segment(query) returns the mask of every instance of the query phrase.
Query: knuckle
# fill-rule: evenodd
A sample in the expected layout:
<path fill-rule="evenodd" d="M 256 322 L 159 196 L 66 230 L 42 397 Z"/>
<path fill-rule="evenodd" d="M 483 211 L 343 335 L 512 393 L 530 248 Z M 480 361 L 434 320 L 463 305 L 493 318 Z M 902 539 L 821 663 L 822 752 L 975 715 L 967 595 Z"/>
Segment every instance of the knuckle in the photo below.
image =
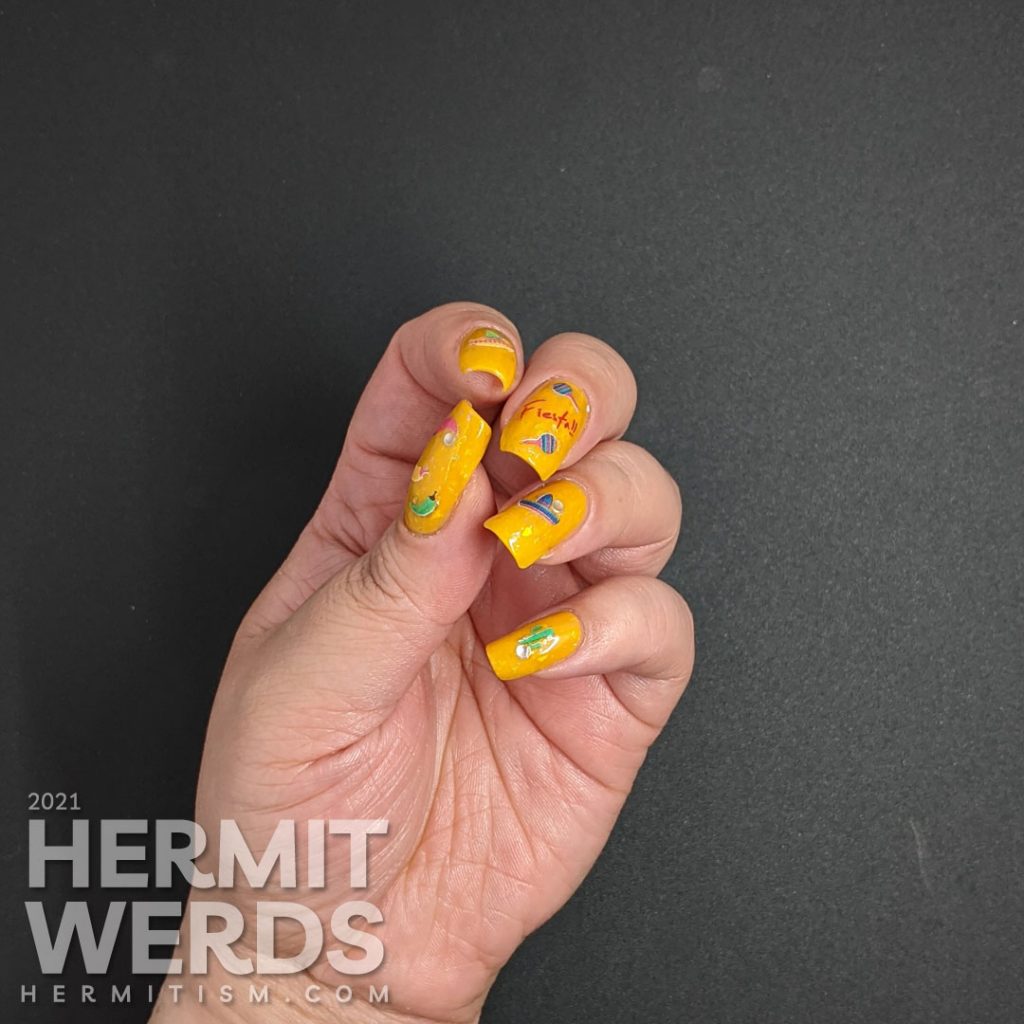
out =
<path fill-rule="evenodd" d="M 395 623 L 440 625 L 407 561 L 391 542 L 392 536 L 387 534 L 384 539 L 354 564 L 354 571 L 350 577 L 348 598 L 357 608 L 366 613 L 390 620 Z"/>
<path fill-rule="evenodd" d="M 430 308 L 400 326 L 392 338 L 392 343 L 401 343 L 406 336 L 424 336 L 432 333 L 438 328 L 455 330 L 474 322 L 485 323 L 492 323 L 504 330 L 511 330 L 518 338 L 518 333 L 512 321 L 499 310 L 485 304 L 469 301 L 453 301 Z"/>
<path fill-rule="evenodd" d="M 410 599 L 410 586 L 401 569 L 399 562 L 389 552 L 390 545 L 382 543 L 370 550 L 357 564 L 357 571 L 353 574 L 352 597 L 370 612 L 386 611 L 413 603 Z"/>
<path fill-rule="evenodd" d="M 588 334 L 577 332 L 567 332 L 550 337 L 538 350 L 553 346 L 563 350 L 562 354 L 570 357 L 587 365 L 594 382 L 612 394 L 625 395 L 630 407 L 635 407 L 637 388 L 635 377 L 629 364 L 623 356 L 607 342 Z"/>
<path fill-rule="evenodd" d="M 352 578 L 358 573 L 357 562 L 348 567 L 325 585 L 307 605 L 308 625 L 314 636 L 344 619 L 348 608 L 356 604 L 358 599 Z"/>
<path fill-rule="evenodd" d="M 694 622 L 692 612 L 688 604 L 674 587 L 660 579 L 648 579 L 642 600 L 642 614 L 647 622 L 653 642 L 662 646 L 665 671 L 661 674 L 668 680 L 685 686 L 691 676 L 694 657 Z"/>
<path fill-rule="evenodd" d="M 677 482 L 657 458 L 646 449 L 630 442 L 618 440 L 603 443 L 596 448 L 591 456 L 599 465 L 605 479 L 601 492 L 615 495 L 617 500 L 622 502 L 621 527 L 618 535 L 609 542 L 614 545 L 637 521 L 651 522 L 652 526 L 651 544 L 672 550 L 678 538 L 682 516 L 682 493 Z M 658 512 L 653 520 L 649 513 L 652 508 Z"/>

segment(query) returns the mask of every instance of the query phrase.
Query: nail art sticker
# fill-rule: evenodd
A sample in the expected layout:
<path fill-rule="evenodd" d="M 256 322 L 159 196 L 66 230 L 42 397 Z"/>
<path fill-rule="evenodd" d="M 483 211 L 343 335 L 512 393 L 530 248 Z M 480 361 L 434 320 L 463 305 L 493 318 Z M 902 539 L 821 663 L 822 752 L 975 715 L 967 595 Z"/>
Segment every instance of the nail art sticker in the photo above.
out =
<path fill-rule="evenodd" d="M 537 655 L 542 655 L 548 652 L 557 642 L 557 637 L 553 629 L 539 623 L 534 625 L 529 633 L 518 640 L 515 650 L 516 656 L 521 660 L 525 660 Z"/>
<path fill-rule="evenodd" d="M 588 503 L 586 492 L 574 481 L 561 479 L 536 488 L 521 497 L 513 504 L 486 520 L 483 525 L 497 536 L 522 570 L 548 554 L 579 527 L 587 515 Z"/>
<path fill-rule="evenodd" d="M 531 465 L 542 479 L 547 480 L 562 463 L 585 429 L 590 410 L 585 393 L 579 388 L 563 379 L 555 379 L 537 387 L 509 419 L 502 431 L 501 449 L 516 455 Z"/>
<path fill-rule="evenodd" d="M 555 392 L 568 398 L 572 404 L 575 411 L 579 414 L 579 406 L 576 400 L 574 391 L 571 385 L 564 382 L 557 382 L 551 386 Z"/>
<path fill-rule="evenodd" d="M 474 344 L 478 346 L 489 347 L 510 351 L 514 353 L 515 349 L 511 341 L 498 332 L 488 328 L 483 330 L 481 334 L 474 339 Z"/>
<path fill-rule="evenodd" d="M 553 525 L 559 525 L 561 515 L 564 510 L 564 504 L 549 492 L 543 494 L 534 501 L 528 497 L 521 499 L 518 504 L 537 513 Z"/>
<path fill-rule="evenodd" d="M 473 472 L 481 460 L 491 433 L 489 425 L 476 413 L 468 402 L 462 400 L 436 428 L 412 472 L 406 503 L 404 520 L 407 527 L 415 533 L 428 534 L 437 531 L 448 518 Z"/>
<path fill-rule="evenodd" d="M 544 454 L 552 454 L 558 449 L 558 440 L 553 434 L 547 433 L 543 433 L 537 437 L 521 439 L 520 444 L 539 448 Z"/>
<path fill-rule="evenodd" d="M 469 334 L 461 344 L 459 358 L 460 369 L 463 373 L 478 372 L 488 373 L 496 378 L 501 383 L 503 391 L 507 391 L 514 380 L 518 361 L 517 350 L 512 341 L 496 330 L 489 328 L 478 328 Z"/>
<path fill-rule="evenodd" d="M 498 679 L 509 681 L 534 674 L 569 657 L 580 646 L 582 639 L 581 621 L 571 612 L 563 610 L 549 613 L 542 621 L 530 623 L 489 643 L 486 648 L 486 656 Z"/>
<path fill-rule="evenodd" d="M 440 434 L 442 442 L 446 447 L 451 447 L 455 442 L 458 435 L 458 425 L 452 417 L 447 417 L 440 425 L 434 433 Z"/>
<path fill-rule="evenodd" d="M 428 516 L 438 508 L 437 491 L 418 501 L 410 501 L 409 506 L 414 515 L 421 517 Z"/>

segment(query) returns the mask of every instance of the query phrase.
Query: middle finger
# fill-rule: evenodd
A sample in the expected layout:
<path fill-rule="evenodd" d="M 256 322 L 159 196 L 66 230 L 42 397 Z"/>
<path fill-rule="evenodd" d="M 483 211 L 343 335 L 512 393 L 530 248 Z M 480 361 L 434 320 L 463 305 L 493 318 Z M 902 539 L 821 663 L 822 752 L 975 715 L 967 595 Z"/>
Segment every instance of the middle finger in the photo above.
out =
<path fill-rule="evenodd" d="M 546 480 L 560 468 L 573 465 L 600 441 L 621 437 L 630 423 L 636 403 L 636 384 L 628 364 L 614 349 L 594 337 L 574 332 L 551 337 L 538 348 L 526 366 L 521 383 L 505 403 L 499 420 L 501 452 L 492 452 L 484 464 L 491 478 L 507 495 L 515 492 L 538 478 Z"/>
<path fill-rule="evenodd" d="M 497 536 L 522 570 L 542 559 L 547 564 L 573 563 L 574 568 L 589 582 L 612 575 L 657 575 L 670 557 L 678 537 L 681 517 L 681 498 L 675 481 L 654 457 L 644 449 L 626 441 L 612 441 L 600 443 L 569 470 L 546 483 L 522 492 L 483 524 Z"/>

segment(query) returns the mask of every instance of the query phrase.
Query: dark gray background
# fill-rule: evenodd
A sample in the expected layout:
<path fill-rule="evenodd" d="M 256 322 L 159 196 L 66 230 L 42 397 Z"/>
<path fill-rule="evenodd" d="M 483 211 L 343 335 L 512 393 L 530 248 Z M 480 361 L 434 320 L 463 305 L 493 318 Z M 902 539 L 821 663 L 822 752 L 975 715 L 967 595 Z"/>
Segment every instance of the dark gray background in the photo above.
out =
<path fill-rule="evenodd" d="M 37 980 L 24 916 L 26 791 L 77 788 L 90 817 L 188 817 L 206 713 L 234 625 L 309 515 L 328 476 L 355 399 L 394 327 L 429 306 L 458 297 L 488 301 L 513 317 L 530 346 L 557 330 L 583 329 L 611 341 L 634 365 L 642 399 L 630 437 L 650 447 L 681 481 L 687 505 L 682 542 L 667 574 L 694 606 L 700 647 L 693 685 L 649 761 L 603 858 L 566 910 L 526 943 L 499 979 L 484 1021 L 1013 1022 L 1024 1016 L 1024 706 L 1022 641 L 1024 298 L 1024 19 L 1019 2 L 801 3 L 675 2 L 278 4 L 64 3 L 31 0 L 0 9 L 3 222 L 0 247 L 3 690 L 6 742 L 4 1019 L 144 1021 L 146 1010 L 17 1009 L 17 984 Z M 124 946 L 114 980 L 128 980 Z"/>

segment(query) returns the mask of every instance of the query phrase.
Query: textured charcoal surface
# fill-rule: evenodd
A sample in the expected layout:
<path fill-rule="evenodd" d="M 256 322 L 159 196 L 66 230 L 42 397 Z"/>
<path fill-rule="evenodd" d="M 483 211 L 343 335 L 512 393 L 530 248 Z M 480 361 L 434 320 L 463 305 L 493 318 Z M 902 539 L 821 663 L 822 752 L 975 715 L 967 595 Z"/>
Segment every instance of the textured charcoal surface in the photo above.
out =
<path fill-rule="evenodd" d="M 6 753 L 4 1019 L 145 1021 L 147 1008 L 17 1007 L 17 984 L 38 979 L 24 918 L 26 792 L 75 788 L 89 817 L 188 817 L 206 715 L 225 651 L 242 611 L 287 550 L 324 486 L 356 397 L 395 326 L 449 298 L 477 298 L 507 311 L 532 346 L 551 332 L 580 328 L 610 340 L 635 366 L 642 401 L 629 437 L 652 448 L 682 482 L 687 507 L 681 545 L 666 575 L 693 604 L 700 648 L 693 685 L 648 762 L 604 855 L 573 901 L 521 949 L 495 986 L 485 1022 L 1018 1022 L 1024 1015 L 1024 672 L 1021 575 L 1024 562 L 1024 70 L 1024 16 L 1018 2 L 668 2 L 184 5 L 31 1 L 0 10 L 3 228 L 0 232 L 0 654 Z M 114 982 L 128 981 L 128 948 L 119 944 Z"/>

